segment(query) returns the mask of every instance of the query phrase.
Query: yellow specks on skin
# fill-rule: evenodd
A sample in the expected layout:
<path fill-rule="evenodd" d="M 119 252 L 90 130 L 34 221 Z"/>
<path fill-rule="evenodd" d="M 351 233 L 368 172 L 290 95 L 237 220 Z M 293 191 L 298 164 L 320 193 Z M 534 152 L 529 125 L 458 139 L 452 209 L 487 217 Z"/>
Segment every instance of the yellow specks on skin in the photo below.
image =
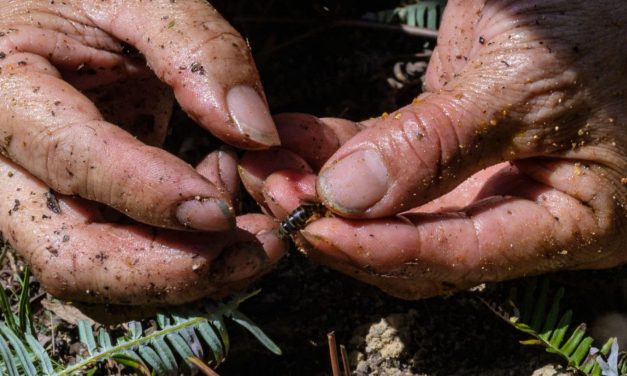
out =
<path fill-rule="evenodd" d="M 417 105 L 422 103 L 422 100 L 419 98 L 415 98 L 412 102 L 413 105 Z"/>
<path fill-rule="evenodd" d="M 495 126 L 499 123 L 498 122 L 496 119 L 492 119 L 489 121 L 490 125 Z"/>
<path fill-rule="evenodd" d="M 622 179 L 621 177 L 621 183 L 625 185 L 627 185 L 627 177 L 623 177 Z"/>
<path fill-rule="evenodd" d="M 385 119 L 390 115 L 386 112 L 384 112 L 381 116 L 382 119 Z"/>
<path fill-rule="evenodd" d="M 398 113 L 395 113 L 393 117 L 395 120 L 399 120 L 401 117 L 402 116 L 400 112 L 396 112 Z"/>
<path fill-rule="evenodd" d="M 575 174 L 576 176 L 580 176 L 584 174 L 580 163 L 575 163 Z"/>
<path fill-rule="evenodd" d="M 564 249 L 565 250 L 562 250 L 558 253 L 561 255 L 567 255 L 568 253 L 568 251 Z"/>

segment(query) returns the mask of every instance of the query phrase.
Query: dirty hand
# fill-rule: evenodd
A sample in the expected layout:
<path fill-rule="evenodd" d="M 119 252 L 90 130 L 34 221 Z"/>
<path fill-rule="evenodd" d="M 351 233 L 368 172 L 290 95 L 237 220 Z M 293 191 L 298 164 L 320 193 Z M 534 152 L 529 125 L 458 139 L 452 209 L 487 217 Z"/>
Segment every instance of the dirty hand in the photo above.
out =
<path fill-rule="evenodd" d="M 0 1 L 0 153 L 0 232 L 26 260 L 49 292 L 68 299 L 130 304 L 159 303 L 181 303 L 209 295 L 220 295 L 266 270 L 283 252 L 283 244 L 272 234 L 276 223 L 269 217 L 254 214 L 235 218 L 233 203 L 238 187 L 235 154 L 223 149 L 208 156 L 196 169 L 157 147 L 164 141 L 174 96 L 188 114 L 219 138 L 234 145 L 250 149 L 266 148 L 279 142 L 248 47 L 239 34 L 205 1 L 5 1 Z M 95 202 L 101 203 L 147 225 L 113 223 Z M 225 233 L 192 233 L 175 230 L 229 231 Z"/>
<path fill-rule="evenodd" d="M 313 258 L 400 297 L 415 298 L 431 296 L 479 284 L 558 270 L 613 267 L 625 262 L 627 183 L 627 85 L 625 45 L 627 41 L 627 3 L 620 1 L 459 1 L 448 1 L 435 51 L 427 71 L 426 91 L 411 104 L 392 113 L 357 124 L 337 119 L 318 119 L 305 115 L 283 115 L 276 119 L 284 150 L 273 152 L 255 152 L 243 158 L 242 179 L 254 195 L 282 219 L 301 202 L 318 197 L 336 216 L 311 222 L 299 237 Z M 279 153 L 283 162 L 272 156 Z"/>

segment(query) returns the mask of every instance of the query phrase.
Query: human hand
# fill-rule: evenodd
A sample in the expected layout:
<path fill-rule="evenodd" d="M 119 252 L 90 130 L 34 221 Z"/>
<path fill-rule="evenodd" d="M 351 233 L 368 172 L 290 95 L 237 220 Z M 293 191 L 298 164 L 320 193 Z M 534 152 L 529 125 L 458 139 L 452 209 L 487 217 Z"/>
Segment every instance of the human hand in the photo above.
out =
<path fill-rule="evenodd" d="M 243 158 L 240 173 L 248 190 L 281 219 L 302 202 L 317 198 L 339 216 L 312 221 L 296 239 L 314 259 L 406 299 L 427 297 L 480 284 L 557 270 L 612 267 L 625 262 L 627 183 L 627 148 L 624 63 L 626 5 L 619 1 L 586 2 L 580 1 L 450 1 L 445 11 L 436 49 L 427 70 L 426 91 L 410 105 L 388 115 L 356 124 L 340 119 L 318 119 L 305 115 L 283 115 L 276 119 L 284 151 L 253 152 Z M 281 153 L 281 162 L 270 155 Z M 313 175 L 325 160 L 318 177 Z"/>
<path fill-rule="evenodd" d="M 185 111 L 216 136 L 239 147 L 258 149 L 278 144 L 278 137 L 263 96 L 261 85 L 248 48 L 241 36 L 205 1 L 174 2 L 165 0 L 152 2 L 102 1 L 1 1 L 0 30 L 0 153 L 1 204 L 0 227 L 4 238 L 32 265 L 34 272 L 49 292 L 67 299 L 128 304 L 181 303 L 208 295 L 219 296 L 266 270 L 283 253 L 283 245 L 272 232 L 276 226 L 271 217 L 248 215 L 236 218 L 232 203 L 238 189 L 235 154 L 224 150 L 213 153 L 196 169 L 157 147 L 164 139 L 175 96 Z M 114 224 L 92 201 L 102 203 L 138 221 L 152 226 Z M 229 232 L 219 234 L 176 232 L 183 229 Z M 59 193 L 58 206 L 49 188 Z"/>

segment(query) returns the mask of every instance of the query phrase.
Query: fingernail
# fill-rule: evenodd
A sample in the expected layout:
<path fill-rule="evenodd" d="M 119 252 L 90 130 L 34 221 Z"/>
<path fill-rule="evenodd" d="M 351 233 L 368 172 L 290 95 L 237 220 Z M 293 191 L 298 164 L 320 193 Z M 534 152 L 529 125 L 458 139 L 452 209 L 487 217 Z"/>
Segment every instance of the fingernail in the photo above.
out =
<path fill-rule="evenodd" d="M 197 230 L 212 231 L 224 231 L 234 228 L 235 224 L 235 217 L 233 209 L 225 201 L 214 199 L 197 197 L 184 202 L 179 205 L 176 211 L 176 215 L 178 220 L 183 226 Z"/>
<path fill-rule="evenodd" d="M 274 123 L 265 102 L 253 88 L 240 85 L 230 89 L 227 95 L 227 105 L 231 116 L 239 130 L 250 139 L 265 146 L 276 146 L 280 145 L 279 136 Z"/>
<path fill-rule="evenodd" d="M 234 282 L 243 280 L 254 276 L 260 273 L 268 263 L 268 259 L 261 245 L 256 243 L 249 242 L 245 242 L 232 245 L 223 250 L 222 254 L 211 265 L 212 272 L 220 282 Z"/>
<path fill-rule="evenodd" d="M 357 151 L 345 157 L 321 173 L 319 180 L 320 193 L 332 207 L 347 214 L 364 212 L 382 199 L 388 190 L 388 171 L 379 154 L 373 150 L 367 149 Z"/>

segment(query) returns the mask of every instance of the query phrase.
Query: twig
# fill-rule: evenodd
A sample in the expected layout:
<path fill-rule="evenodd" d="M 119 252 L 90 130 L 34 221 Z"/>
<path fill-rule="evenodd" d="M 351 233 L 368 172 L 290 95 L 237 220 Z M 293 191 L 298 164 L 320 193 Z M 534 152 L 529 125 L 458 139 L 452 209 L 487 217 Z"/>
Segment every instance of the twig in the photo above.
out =
<path fill-rule="evenodd" d="M 350 376 L 350 370 L 347 352 L 345 347 L 344 345 L 340 345 L 340 352 L 342 361 L 343 369 L 344 376 Z"/>
<path fill-rule="evenodd" d="M 341 376 L 338 358 L 335 336 L 334 332 L 327 333 L 329 351 L 333 376 Z"/>
<path fill-rule="evenodd" d="M 220 376 L 217 372 L 212 369 L 205 363 L 202 360 L 195 356 L 190 356 L 186 358 L 189 361 L 199 368 L 202 373 L 207 376 Z"/>

